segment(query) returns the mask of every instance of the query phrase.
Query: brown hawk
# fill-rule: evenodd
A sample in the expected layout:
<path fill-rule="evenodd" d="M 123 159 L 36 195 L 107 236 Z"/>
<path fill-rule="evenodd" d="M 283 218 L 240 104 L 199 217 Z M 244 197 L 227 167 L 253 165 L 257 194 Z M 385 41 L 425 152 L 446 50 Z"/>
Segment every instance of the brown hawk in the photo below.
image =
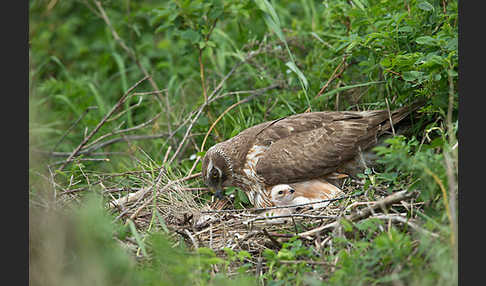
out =
<path fill-rule="evenodd" d="M 360 152 L 370 148 L 378 142 L 377 138 L 391 127 L 390 116 L 394 125 L 420 106 L 424 103 L 422 101 L 390 112 L 386 110 L 362 111 L 340 111 L 312 112 L 299 114 L 259 124 L 244 130 L 237 135 L 208 149 L 202 161 L 202 173 L 204 181 L 208 186 L 216 191 L 215 196 L 222 199 L 223 187 L 234 186 L 243 190 L 247 195 L 251 203 L 257 207 L 264 207 L 275 206 L 270 197 L 271 189 L 276 185 L 302 183 L 323 177 L 334 172 L 348 173 L 352 172 L 352 166 L 359 156 Z"/>

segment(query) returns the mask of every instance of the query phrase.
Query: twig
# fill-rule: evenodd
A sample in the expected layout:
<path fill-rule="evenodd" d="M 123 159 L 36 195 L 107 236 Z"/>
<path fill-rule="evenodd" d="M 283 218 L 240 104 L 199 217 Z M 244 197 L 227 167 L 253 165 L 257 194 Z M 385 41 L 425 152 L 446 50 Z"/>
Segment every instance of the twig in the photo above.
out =
<path fill-rule="evenodd" d="M 294 218 L 299 217 L 303 218 L 320 219 L 335 219 L 339 217 L 335 216 L 332 216 L 318 215 L 300 214 L 289 214 L 285 215 L 273 216 L 267 217 L 271 219 L 276 218 L 284 218 L 289 217 Z M 263 219 L 267 219 L 265 218 L 257 218 L 257 220 Z"/>
<path fill-rule="evenodd" d="M 237 68 L 247 60 L 248 60 L 250 56 L 239 62 L 230 70 L 230 71 L 220 82 L 217 87 L 213 90 L 207 101 L 199 108 L 196 114 L 192 120 L 191 121 L 179 145 L 173 155 L 169 161 L 170 165 L 179 153 L 181 149 L 188 137 L 195 123 L 202 113 L 202 112 L 211 102 L 211 100 L 215 95 L 221 89 L 228 78 L 235 72 Z"/>
<path fill-rule="evenodd" d="M 91 106 L 87 108 L 86 109 L 81 115 L 68 129 L 63 135 L 60 140 L 56 143 L 51 152 L 54 152 L 57 148 L 59 145 L 65 138 L 76 125 L 85 117 L 90 110 L 99 108 L 96 106 Z"/>
<path fill-rule="evenodd" d="M 164 186 L 160 191 L 161 192 L 165 191 L 166 190 L 171 186 L 177 183 L 179 183 L 183 181 L 195 178 L 201 176 L 201 172 L 196 174 L 182 178 L 177 180 L 171 181 Z M 130 217 L 130 219 L 133 220 L 143 208 L 144 208 L 153 200 L 147 199 Z M 148 192 L 144 192 L 141 196 L 137 203 L 145 196 Z M 160 178 L 159 181 L 155 184 L 157 185 L 156 192 L 157 193 L 158 193 L 157 189 L 160 182 Z M 121 213 L 117 218 L 122 216 L 125 213 Z M 150 189 L 150 191 L 153 187 L 153 184 Z"/>
<path fill-rule="evenodd" d="M 385 208 L 390 205 L 401 201 L 411 196 L 413 194 L 405 190 L 403 190 L 386 197 L 382 200 L 378 201 L 372 206 L 361 211 L 356 212 L 350 215 L 343 217 L 347 220 L 352 221 L 356 221 L 368 217 L 373 214 L 374 211 L 380 208 Z M 316 228 L 299 234 L 298 236 L 304 238 L 309 239 L 309 236 L 324 230 L 332 229 L 340 225 L 340 221 L 335 221 L 335 222 L 321 226 Z"/>
<path fill-rule="evenodd" d="M 109 122 L 114 121 L 121 117 L 126 113 L 127 113 L 131 110 L 136 108 L 142 104 L 143 98 L 141 97 L 139 97 L 139 101 L 135 104 L 130 106 L 124 110 L 118 113 L 118 114 L 111 118 L 106 121 Z M 132 96 L 134 96 L 133 94 Z"/>
<path fill-rule="evenodd" d="M 184 233 L 189 237 L 193 244 L 196 249 L 200 248 L 199 247 L 199 246 L 196 240 L 195 239 L 187 229 L 184 229 Z"/>
<path fill-rule="evenodd" d="M 108 158 L 79 158 L 78 161 L 100 161 L 107 162 L 111 160 Z M 61 160 L 63 161 L 58 161 L 50 164 L 49 166 L 53 167 L 52 166 L 61 164 L 65 163 L 65 160 Z"/>
<path fill-rule="evenodd" d="M 345 65 L 342 70 L 337 74 L 336 73 L 343 64 L 345 64 L 345 63 L 347 56 L 348 55 L 344 55 L 342 62 L 336 67 L 331 76 L 326 83 L 321 89 L 315 97 L 317 97 L 316 98 L 320 96 L 333 80 L 340 76 L 344 71 L 346 67 Z"/>
<path fill-rule="evenodd" d="M 303 206 L 307 206 L 320 203 L 327 202 L 332 202 L 355 197 L 362 195 L 365 191 L 362 191 L 358 193 L 353 195 L 347 196 L 342 196 L 337 198 L 321 200 L 312 202 L 299 204 L 284 206 L 276 206 L 261 208 L 238 209 L 219 210 L 215 210 L 203 211 L 200 213 L 228 213 L 232 212 L 251 211 L 260 211 L 277 209 L 286 208 L 294 208 Z"/>
<path fill-rule="evenodd" d="M 374 215 L 369 218 L 373 218 L 385 220 L 391 220 L 406 224 L 416 231 L 429 235 L 435 238 L 438 238 L 439 236 L 438 234 L 428 231 L 411 222 L 407 219 L 399 215 L 395 214 L 392 214 L 388 215 Z"/>
<path fill-rule="evenodd" d="M 262 94 L 267 91 L 275 88 L 280 87 L 280 84 L 274 84 L 270 86 L 262 89 L 261 89 L 257 92 L 256 92 L 252 95 L 245 98 L 235 103 L 229 107 L 222 113 L 220 115 L 213 123 L 207 132 L 205 136 L 201 145 L 200 149 L 203 150 L 207 139 L 209 135 L 215 126 L 224 116 L 227 113 L 234 108 L 239 105 L 247 102 L 251 100 L 257 96 Z"/>
<path fill-rule="evenodd" d="M 43 150 L 35 149 L 37 148 L 32 148 L 29 150 L 43 155 L 54 157 L 65 157 L 69 156 L 72 152 L 52 152 Z M 127 153 L 123 152 L 95 152 L 97 153 L 91 152 L 85 152 L 81 151 L 77 153 L 80 155 L 88 154 L 92 156 L 107 156 L 120 155 L 124 155 Z"/>
<path fill-rule="evenodd" d="M 166 154 L 165 152 L 164 158 L 162 164 L 165 164 L 167 162 L 168 156 L 172 148 L 173 147 L 169 145 L 167 151 L 166 149 Z"/>
<path fill-rule="evenodd" d="M 391 113 L 388 101 L 388 100 L 385 96 L 385 100 L 387 107 L 388 114 L 389 116 L 390 124 L 394 138 L 396 136 L 395 129 L 394 131 L 394 126 Z"/>
<path fill-rule="evenodd" d="M 107 146 L 118 142 L 127 142 L 139 140 L 147 140 L 160 138 L 167 137 L 171 134 L 167 133 L 158 133 L 160 134 L 148 135 L 130 135 L 111 139 L 92 146 L 81 151 L 77 153 L 80 154 L 92 154 L 93 151 Z"/>
<path fill-rule="evenodd" d="M 264 235 L 268 237 L 275 246 L 279 249 L 283 248 L 282 247 L 281 243 L 269 234 L 267 230 L 264 227 L 262 231 Z"/>
<path fill-rule="evenodd" d="M 110 30 L 116 42 L 123 48 L 136 64 L 145 76 L 149 78 L 149 81 L 155 91 L 159 91 L 160 90 L 155 82 L 144 67 L 143 67 L 138 59 L 134 50 L 130 49 L 120 37 L 114 28 L 104 9 L 99 1 L 95 0 L 94 1 L 101 15 L 101 17 L 105 22 Z M 170 107 L 168 99 L 168 95 L 166 92 L 165 102 L 166 100 L 166 112 L 168 128 L 169 133 L 171 133 Z M 156 92 L 159 102 L 162 102 L 162 95 L 160 92 Z"/>
<path fill-rule="evenodd" d="M 146 76 L 140 80 L 127 90 L 123 96 L 120 99 L 113 107 L 97 125 L 90 133 L 78 146 L 71 154 L 66 160 L 67 161 L 63 164 L 62 164 L 58 171 L 61 171 L 70 161 L 71 163 L 72 158 L 77 155 L 80 150 L 91 138 L 101 127 L 107 120 L 125 101 L 133 90 L 140 84 L 148 78 L 148 76 Z"/>
<path fill-rule="evenodd" d="M 129 194 L 111 203 L 110 204 L 111 207 L 114 207 L 122 205 L 131 199 L 130 198 L 130 197 L 134 197 L 138 198 L 135 204 L 135 205 L 139 203 L 147 193 L 151 191 L 160 181 L 162 177 L 162 175 L 165 170 L 164 168 L 161 168 L 154 184 L 152 184 L 149 188 L 143 189 L 134 193 Z M 127 208 L 114 219 L 114 221 L 116 221 L 126 214 L 132 208 Z"/>
<path fill-rule="evenodd" d="M 110 136 L 116 135 L 118 134 L 125 133 L 137 130 L 145 127 L 155 121 L 159 117 L 161 113 L 158 113 L 156 116 L 149 120 L 136 126 L 129 128 L 119 130 L 115 130 L 111 132 L 99 137 L 89 144 L 85 145 L 82 149 L 86 149 L 92 146 L 102 140 Z"/>

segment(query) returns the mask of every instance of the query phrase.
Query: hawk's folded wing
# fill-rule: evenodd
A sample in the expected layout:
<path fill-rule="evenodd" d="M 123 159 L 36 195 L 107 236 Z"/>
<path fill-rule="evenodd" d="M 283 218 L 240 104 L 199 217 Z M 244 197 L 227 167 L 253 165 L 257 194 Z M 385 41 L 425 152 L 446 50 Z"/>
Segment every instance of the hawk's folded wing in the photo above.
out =
<path fill-rule="evenodd" d="M 296 118 L 290 122 L 283 120 L 276 123 L 260 134 L 258 141 L 268 144 L 268 148 L 260 158 L 256 166 L 256 173 L 263 177 L 266 184 L 272 185 L 274 184 L 291 183 L 314 178 L 333 172 L 343 163 L 355 157 L 359 151 L 364 149 L 376 142 L 377 134 L 381 130 L 380 123 L 386 120 L 387 114 L 383 112 L 373 112 L 375 116 L 368 114 L 370 113 L 335 113 L 336 117 L 321 121 L 319 125 L 308 126 L 313 122 L 304 116 L 300 118 Z M 283 130 L 292 130 L 285 135 Z M 333 116 L 333 113 L 327 113 L 326 116 Z M 268 138 L 273 142 L 265 142 Z M 283 136 L 276 136 L 277 132 Z"/>

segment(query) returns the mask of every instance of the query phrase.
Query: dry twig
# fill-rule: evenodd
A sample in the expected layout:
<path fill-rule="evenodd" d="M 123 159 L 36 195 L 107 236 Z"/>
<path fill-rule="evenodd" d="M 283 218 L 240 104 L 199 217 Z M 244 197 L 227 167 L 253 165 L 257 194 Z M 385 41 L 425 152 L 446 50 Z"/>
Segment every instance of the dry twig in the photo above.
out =
<path fill-rule="evenodd" d="M 125 93 L 113 107 L 97 125 L 84 139 L 69 156 L 66 160 L 66 162 L 59 167 L 58 171 L 60 171 L 71 161 L 74 156 L 76 156 L 81 149 L 93 136 L 104 124 L 108 119 L 126 100 L 134 89 L 140 84 L 148 78 L 148 75 L 140 80 L 127 90 Z"/>
<path fill-rule="evenodd" d="M 401 201 L 410 197 L 411 193 L 406 190 L 398 192 L 386 197 L 382 200 L 378 201 L 372 206 L 361 211 L 356 212 L 348 216 L 343 217 L 347 220 L 351 221 L 355 221 L 366 218 L 373 214 L 374 211 L 380 208 L 385 208 L 390 205 Z M 302 233 L 299 233 L 299 237 L 302 237 L 307 239 L 311 239 L 310 236 L 311 235 L 318 233 L 324 230 L 327 230 L 335 228 L 341 224 L 338 220 L 334 222 Z"/>

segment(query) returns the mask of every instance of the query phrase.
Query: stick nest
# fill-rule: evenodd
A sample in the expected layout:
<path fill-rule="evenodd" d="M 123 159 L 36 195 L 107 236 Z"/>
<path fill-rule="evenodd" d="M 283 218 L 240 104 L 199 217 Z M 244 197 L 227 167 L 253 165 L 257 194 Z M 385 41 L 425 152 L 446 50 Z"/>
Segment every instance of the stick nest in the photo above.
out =
<path fill-rule="evenodd" d="M 156 191 L 146 192 L 145 198 L 136 200 L 136 194 L 131 201 L 126 202 L 122 209 L 128 210 L 125 215 L 131 218 L 142 232 L 150 229 L 153 223 L 160 223 L 157 218 L 156 210 L 177 245 L 181 238 L 189 245 L 195 248 L 206 247 L 213 249 L 217 253 L 222 253 L 224 248 L 229 248 L 235 251 L 244 250 L 254 254 L 261 253 L 265 248 L 280 249 L 282 243 L 297 235 L 301 237 L 306 244 L 313 245 L 319 249 L 328 241 L 326 230 L 335 230 L 340 227 L 339 219 L 343 217 L 351 221 L 365 218 L 382 212 L 387 205 L 402 203 L 401 208 L 406 208 L 407 204 L 401 201 L 411 199 L 409 193 L 386 202 L 388 193 L 384 191 L 374 193 L 375 201 L 368 201 L 366 193 L 352 197 L 346 196 L 339 200 L 332 202 L 325 208 L 313 209 L 308 206 L 304 206 L 294 211 L 291 217 L 283 217 L 274 219 L 264 218 L 256 210 L 241 209 L 235 210 L 230 197 L 222 201 L 217 201 L 207 204 L 198 196 L 202 193 L 188 187 L 189 183 L 184 179 L 170 181 L 165 177 L 160 180 L 159 187 L 154 187 Z M 347 195 L 363 188 L 359 182 L 346 179 L 340 186 Z M 398 210 L 392 215 L 403 216 Z M 359 207 L 368 211 L 356 211 Z M 382 198 L 386 203 L 377 201 Z M 409 206 L 414 207 L 412 202 Z"/>

